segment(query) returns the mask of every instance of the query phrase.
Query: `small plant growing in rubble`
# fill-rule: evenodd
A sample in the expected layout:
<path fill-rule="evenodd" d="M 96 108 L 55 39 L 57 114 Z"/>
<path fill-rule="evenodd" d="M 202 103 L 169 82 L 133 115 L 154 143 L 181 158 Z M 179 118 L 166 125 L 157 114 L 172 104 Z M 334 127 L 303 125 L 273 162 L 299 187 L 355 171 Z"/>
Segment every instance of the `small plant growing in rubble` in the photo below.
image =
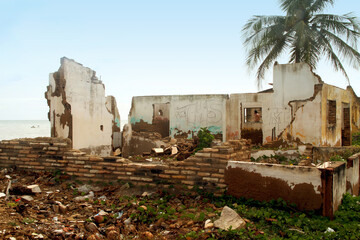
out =
<path fill-rule="evenodd" d="M 345 161 L 343 157 L 339 155 L 337 155 L 330 157 L 330 159 L 328 160 L 333 161 Z"/>
<path fill-rule="evenodd" d="M 212 142 L 214 139 L 215 138 L 213 134 L 211 134 L 209 130 L 206 128 L 201 128 L 198 132 L 197 134 L 198 140 L 199 138 L 198 143 L 196 150 L 197 151 L 202 150 L 204 148 L 210 147 Z"/>
<path fill-rule="evenodd" d="M 360 132 L 355 132 L 357 133 L 353 133 L 352 136 L 352 145 L 355 145 L 360 146 Z"/>

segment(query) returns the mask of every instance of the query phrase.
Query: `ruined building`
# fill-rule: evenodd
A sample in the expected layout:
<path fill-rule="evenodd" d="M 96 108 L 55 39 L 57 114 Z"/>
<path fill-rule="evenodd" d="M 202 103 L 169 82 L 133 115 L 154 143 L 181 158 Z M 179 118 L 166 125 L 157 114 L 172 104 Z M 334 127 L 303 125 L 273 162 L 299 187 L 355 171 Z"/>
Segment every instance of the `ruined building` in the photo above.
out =
<path fill-rule="evenodd" d="M 312 72 L 310 66 L 304 63 L 284 64 L 274 66 L 273 81 L 273 88 L 261 92 L 224 95 L 153 96 L 133 97 L 129 118 L 134 131 L 158 131 L 164 136 L 176 137 L 181 136 L 190 137 L 202 127 L 207 127 L 214 134 L 220 136 L 223 141 L 243 138 L 250 139 L 256 144 L 264 144 L 280 140 L 293 144 L 311 144 L 317 146 L 346 146 L 351 144 L 351 133 L 359 130 L 359 100 L 350 85 L 346 90 L 324 83 L 319 76 Z"/>
<path fill-rule="evenodd" d="M 125 126 L 124 133 L 120 135 L 120 119 L 116 106 L 116 102 L 113 96 L 105 97 L 105 87 L 97 78 L 94 71 L 66 58 L 61 58 L 61 66 L 57 72 L 50 74 L 50 81 L 46 95 L 50 109 L 49 116 L 52 137 L 69 137 L 73 143 L 73 148 L 81 149 L 89 153 L 107 155 L 120 146 L 125 156 L 147 152 L 155 147 L 159 147 L 163 144 L 138 133 L 156 133 L 158 138 L 172 137 L 177 138 L 193 138 L 201 127 L 206 127 L 219 139 L 223 141 L 234 140 L 243 138 L 252 140 L 254 144 L 283 143 L 294 145 L 301 144 L 310 144 L 316 146 L 346 146 L 351 144 L 351 133 L 359 131 L 359 100 L 351 87 L 343 89 L 324 83 L 319 76 L 314 73 L 308 64 L 303 63 L 291 64 L 275 64 L 273 74 L 273 88 L 257 93 L 193 95 L 153 96 L 141 96 L 133 97 L 131 109 L 129 113 L 129 124 Z M 121 147 L 121 137 L 125 140 Z"/>
<path fill-rule="evenodd" d="M 73 149 L 80 149 L 85 152 L 103 156 L 110 155 L 116 148 L 120 146 L 120 117 L 117 109 L 115 97 L 111 96 L 105 96 L 105 86 L 96 76 L 96 72 L 70 59 L 64 57 L 61 60 L 61 65 L 58 71 L 49 75 L 49 85 L 45 94 L 49 107 L 48 117 L 51 123 L 51 137 L 62 137 L 72 139 Z"/>

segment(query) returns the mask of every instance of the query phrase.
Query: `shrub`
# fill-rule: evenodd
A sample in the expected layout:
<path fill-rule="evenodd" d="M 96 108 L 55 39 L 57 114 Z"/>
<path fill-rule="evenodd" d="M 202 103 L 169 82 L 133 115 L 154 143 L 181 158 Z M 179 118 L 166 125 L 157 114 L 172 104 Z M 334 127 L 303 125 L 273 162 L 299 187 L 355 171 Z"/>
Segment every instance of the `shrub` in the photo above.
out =
<path fill-rule="evenodd" d="M 211 134 L 209 130 L 206 128 L 201 128 L 198 132 L 197 134 L 198 140 L 199 138 L 198 143 L 196 150 L 197 151 L 202 150 L 204 148 L 210 147 L 212 142 L 214 139 L 215 138 L 213 134 Z"/>
<path fill-rule="evenodd" d="M 352 136 L 352 145 L 360 145 L 360 132 L 355 132 L 357 133 L 353 133 Z"/>

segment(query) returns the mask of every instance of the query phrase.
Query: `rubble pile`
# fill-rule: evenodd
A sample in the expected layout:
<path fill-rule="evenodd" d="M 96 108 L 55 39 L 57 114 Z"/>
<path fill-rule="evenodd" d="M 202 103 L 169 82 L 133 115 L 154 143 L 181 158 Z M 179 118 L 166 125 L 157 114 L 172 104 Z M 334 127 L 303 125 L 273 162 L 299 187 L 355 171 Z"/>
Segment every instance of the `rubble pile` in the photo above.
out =
<path fill-rule="evenodd" d="M 171 194 L 160 191 L 154 192 L 144 189 L 134 188 L 131 183 L 118 182 L 114 183 L 94 182 L 82 182 L 75 180 L 60 172 L 34 172 L 14 171 L 10 169 L 3 169 L 0 174 L 2 196 L 0 194 L 0 238 L 13 240 L 28 239 L 130 239 L 134 238 L 141 239 L 175 239 L 179 236 L 194 231 L 203 231 L 215 234 L 217 230 L 213 223 L 220 217 L 221 209 L 210 203 L 198 201 L 202 198 L 197 193 L 179 194 L 179 189 L 173 188 L 168 190 Z"/>
<path fill-rule="evenodd" d="M 158 139 L 155 141 L 161 142 L 160 146 L 150 149 L 152 151 L 144 152 L 140 155 L 131 156 L 129 157 L 133 162 L 160 161 L 165 162 L 178 161 L 182 161 L 186 159 L 195 153 L 195 148 L 196 150 L 197 144 L 196 139 L 184 139 L 182 138 L 176 139 L 168 137 L 164 138 L 155 138 L 161 135 L 155 132 L 153 133 L 146 133 L 146 136 L 153 140 Z"/>

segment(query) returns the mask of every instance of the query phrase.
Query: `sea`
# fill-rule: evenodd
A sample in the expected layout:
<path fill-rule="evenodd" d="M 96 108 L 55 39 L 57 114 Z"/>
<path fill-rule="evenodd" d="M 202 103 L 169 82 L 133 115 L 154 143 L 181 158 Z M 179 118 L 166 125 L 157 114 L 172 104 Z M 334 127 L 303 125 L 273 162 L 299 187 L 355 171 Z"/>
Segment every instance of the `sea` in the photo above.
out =
<path fill-rule="evenodd" d="M 0 120 L 0 140 L 8 140 L 22 138 L 48 137 L 50 137 L 51 133 L 50 122 L 47 120 Z M 127 123 L 127 120 L 121 120 L 121 130 L 123 127 L 123 125 Z"/>
<path fill-rule="evenodd" d="M 47 120 L 0 120 L 0 141 L 3 140 L 8 140 L 20 138 L 25 138 L 46 137 L 50 137 L 50 122 Z"/>

